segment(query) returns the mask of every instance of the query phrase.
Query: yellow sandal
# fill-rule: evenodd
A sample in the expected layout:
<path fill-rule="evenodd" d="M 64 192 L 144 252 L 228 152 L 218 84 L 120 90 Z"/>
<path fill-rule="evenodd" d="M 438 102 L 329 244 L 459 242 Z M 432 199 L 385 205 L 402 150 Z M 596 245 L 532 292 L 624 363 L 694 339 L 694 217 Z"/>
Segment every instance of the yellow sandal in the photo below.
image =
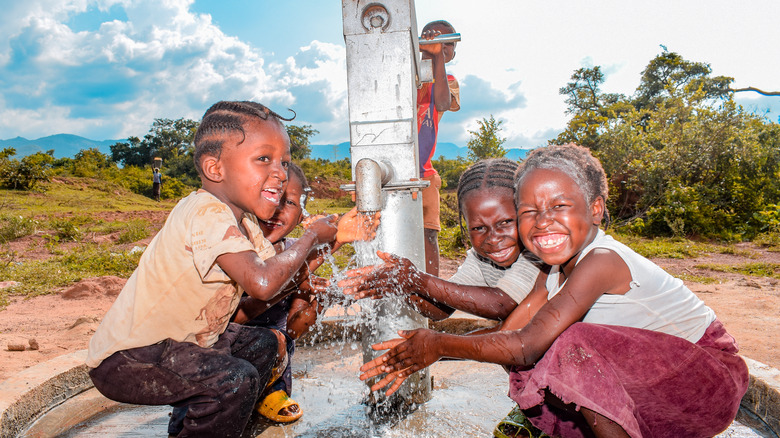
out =
<path fill-rule="evenodd" d="M 291 423 L 299 419 L 303 414 L 299 404 L 290 398 L 284 390 L 277 390 L 277 391 L 270 393 L 257 408 L 259 413 L 270 420 L 280 423 Z M 290 415 L 282 415 L 278 413 L 284 409 L 293 405 L 300 407 L 297 413 Z"/>

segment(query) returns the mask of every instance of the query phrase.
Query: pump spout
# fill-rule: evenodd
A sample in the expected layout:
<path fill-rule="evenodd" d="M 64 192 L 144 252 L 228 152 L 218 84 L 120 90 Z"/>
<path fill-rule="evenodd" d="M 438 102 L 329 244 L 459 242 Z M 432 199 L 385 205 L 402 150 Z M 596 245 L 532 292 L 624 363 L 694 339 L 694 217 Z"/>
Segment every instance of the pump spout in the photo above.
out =
<path fill-rule="evenodd" d="M 359 160 L 355 167 L 355 178 L 356 204 L 358 212 L 374 212 L 382 210 L 383 205 L 382 192 L 382 187 L 390 181 L 393 177 L 392 167 L 383 161 L 378 161 L 368 158 L 364 158 Z"/>

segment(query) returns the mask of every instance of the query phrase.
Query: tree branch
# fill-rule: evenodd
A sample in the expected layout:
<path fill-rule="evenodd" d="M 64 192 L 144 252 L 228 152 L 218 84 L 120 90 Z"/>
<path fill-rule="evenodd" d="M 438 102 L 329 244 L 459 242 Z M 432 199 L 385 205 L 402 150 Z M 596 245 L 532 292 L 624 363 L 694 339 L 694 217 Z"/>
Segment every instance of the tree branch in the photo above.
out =
<path fill-rule="evenodd" d="M 730 89 L 730 91 L 734 92 L 753 91 L 766 96 L 780 96 L 780 91 L 774 91 L 768 92 L 752 87 L 745 87 L 747 88 Z"/>

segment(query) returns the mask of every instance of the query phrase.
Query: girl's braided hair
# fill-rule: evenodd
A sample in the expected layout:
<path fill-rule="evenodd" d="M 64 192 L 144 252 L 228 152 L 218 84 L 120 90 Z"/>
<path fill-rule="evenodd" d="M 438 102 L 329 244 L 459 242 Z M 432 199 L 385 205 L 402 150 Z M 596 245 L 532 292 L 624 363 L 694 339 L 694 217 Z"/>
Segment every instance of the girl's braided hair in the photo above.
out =
<path fill-rule="evenodd" d="M 590 204 L 600 197 L 606 202 L 608 198 L 608 185 L 606 175 L 599 160 L 593 156 L 588 148 L 572 143 L 561 145 L 553 145 L 536 149 L 531 152 L 524 161 L 515 176 L 515 187 L 519 187 L 528 173 L 536 169 L 549 169 L 563 172 L 573 180 L 584 194 L 586 202 Z M 608 226 L 610 220 L 608 210 L 604 210 L 606 225 Z M 515 202 L 518 202 L 518 189 L 515 193 Z"/>
<path fill-rule="evenodd" d="M 242 137 L 238 144 L 242 143 L 246 137 L 244 126 L 253 118 L 277 123 L 281 125 L 281 121 L 292 121 L 295 117 L 295 111 L 292 118 L 285 118 L 259 103 L 248 101 L 220 101 L 211 106 L 204 114 L 195 135 L 194 142 L 195 148 L 193 156 L 193 160 L 198 173 L 202 173 L 200 163 L 203 155 L 219 157 L 224 143 L 231 133 L 240 133 Z"/>
<path fill-rule="evenodd" d="M 514 176 L 519 164 L 515 161 L 505 158 L 493 158 L 478 161 L 465 170 L 460 177 L 457 189 L 458 211 L 458 220 L 463 239 L 465 240 L 468 235 L 464 226 L 464 218 L 462 205 L 466 194 L 477 189 L 496 187 L 504 187 L 514 192 L 515 188 L 514 181 Z"/>

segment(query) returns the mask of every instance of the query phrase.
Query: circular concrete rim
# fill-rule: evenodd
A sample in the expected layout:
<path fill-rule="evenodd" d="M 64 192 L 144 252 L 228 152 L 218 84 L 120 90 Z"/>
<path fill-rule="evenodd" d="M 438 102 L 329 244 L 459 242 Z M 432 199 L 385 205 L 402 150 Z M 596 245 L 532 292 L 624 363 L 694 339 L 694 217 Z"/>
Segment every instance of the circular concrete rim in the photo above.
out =
<path fill-rule="evenodd" d="M 33 366 L 0 383 L 0 437 L 16 437 L 27 429 L 37 420 L 49 411 L 67 400 L 93 388 L 85 361 L 88 350 L 80 350 Z M 768 425 L 775 433 L 780 435 L 780 370 L 748 358 L 744 358 L 749 368 L 750 380 L 748 391 L 742 400 L 742 407 L 753 413 Z M 486 326 L 482 321 L 468 318 L 452 318 L 435 324 L 437 330 L 448 332 L 462 333 Z M 77 418 L 68 418 L 70 425 L 81 423 L 106 409 L 113 404 L 106 399 L 106 403 L 92 403 L 82 407 Z M 338 326 L 338 321 L 329 321 L 331 331 L 344 332 Z M 339 337 L 335 335 L 326 337 L 332 339 Z"/>

